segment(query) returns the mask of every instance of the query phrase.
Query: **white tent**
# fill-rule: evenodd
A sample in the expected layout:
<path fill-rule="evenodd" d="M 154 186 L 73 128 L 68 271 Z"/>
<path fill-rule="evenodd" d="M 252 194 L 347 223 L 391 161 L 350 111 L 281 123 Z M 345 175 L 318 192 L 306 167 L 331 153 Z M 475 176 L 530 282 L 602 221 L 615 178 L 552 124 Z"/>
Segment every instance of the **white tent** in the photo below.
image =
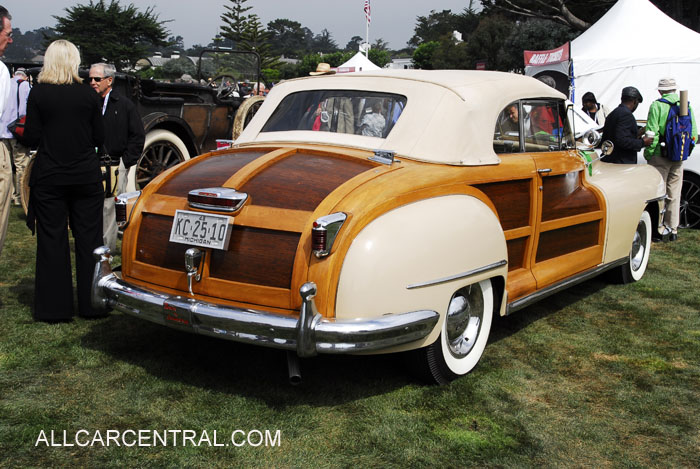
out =
<path fill-rule="evenodd" d="M 371 71 L 382 70 L 378 66 L 372 63 L 363 53 L 359 52 L 353 56 L 353 57 L 343 64 L 338 67 L 337 70 L 338 73 L 344 73 L 366 71 Z"/>
<path fill-rule="evenodd" d="M 659 97 L 656 88 L 659 78 L 670 76 L 675 78 L 680 89 L 688 90 L 691 103 L 697 102 L 700 107 L 700 35 L 673 20 L 647 0 L 619 0 L 605 15 L 585 32 L 571 42 L 571 58 L 573 65 L 573 87 L 572 94 L 577 104 L 581 106 L 581 96 L 587 91 L 592 91 L 600 102 L 612 108 L 619 104 L 621 89 L 626 86 L 635 86 L 641 91 L 644 100 L 635 113 L 636 119 L 646 119 L 649 104 Z"/>

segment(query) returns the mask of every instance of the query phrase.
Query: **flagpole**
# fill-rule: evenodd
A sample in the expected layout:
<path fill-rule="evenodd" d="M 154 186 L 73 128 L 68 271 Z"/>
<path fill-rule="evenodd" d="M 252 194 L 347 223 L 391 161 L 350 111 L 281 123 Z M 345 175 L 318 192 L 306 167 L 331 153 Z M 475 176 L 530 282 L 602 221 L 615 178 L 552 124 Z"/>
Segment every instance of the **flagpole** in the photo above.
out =
<path fill-rule="evenodd" d="M 365 51 L 365 55 L 367 59 L 370 46 L 369 41 L 369 28 L 371 20 L 371 9 L 370 0 L 365 0 L 363 9 L 365 14 L 366 22 L 366 32 Z"/>
<path fill-rule="evenodd" d="M 365 49 L 365 54 L 368 59 L 369 43 L 369 21 L 366 20 L 366 41 L 365 41 L 367 46 Z"/>

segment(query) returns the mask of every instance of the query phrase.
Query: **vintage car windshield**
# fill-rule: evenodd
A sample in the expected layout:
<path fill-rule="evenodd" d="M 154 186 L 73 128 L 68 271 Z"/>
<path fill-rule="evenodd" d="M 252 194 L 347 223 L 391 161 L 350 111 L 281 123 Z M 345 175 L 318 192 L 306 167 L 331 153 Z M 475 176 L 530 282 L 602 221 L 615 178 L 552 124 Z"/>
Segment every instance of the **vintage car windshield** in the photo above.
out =
<path fill-rule="evenodd" d="M 364 91 L 344 90 L 315 90 L 293 93 L 284 98 L 264 126 L 261 132 L 272 132 L 306 130 L 360 135 L 384 138 L 388 135 L 405 108 L 407 100 L 405 96 L 395 94 Z"/>

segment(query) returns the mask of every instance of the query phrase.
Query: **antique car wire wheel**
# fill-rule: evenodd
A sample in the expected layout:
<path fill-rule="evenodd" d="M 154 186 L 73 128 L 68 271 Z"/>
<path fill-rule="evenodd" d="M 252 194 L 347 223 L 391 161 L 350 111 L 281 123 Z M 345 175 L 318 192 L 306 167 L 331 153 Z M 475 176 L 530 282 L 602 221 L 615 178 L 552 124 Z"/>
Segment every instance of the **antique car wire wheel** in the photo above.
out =
<path fill-rule="evenodd" d="M 700 228 L 700 177 L 692 173 L 685 171 L 683 178 L 679 215 L 679 228 Z"/>
<path fill-rule="evenodd" d="M 431 345 L 419 350 L 422 354 L 426 368 L 422 373 L 423 377 L 440 384 L 446 384 L 455 379 L 470 372 L 477 364 L 481 357 L 486 346 L 493 317 L 494 301 L 493 287 L 490 280 L 486 279 L 474 284 L 459 289 L 451 297 L 446 315 L 439 338 Z"/>
<path fill-rule="evenodd" d="M 144 150 L 136 165 L 129 175 L 129 186 L 133 181 L 134 186 L 131 190 L 138 190 L 142 189 L 153 179 L 164 171 L 182 162 L 191 159 L 186 146 L 178 136 L 168 130 L 160 129 L 150 131 L 147 135 L 144 146 Z"/>
<path fill-rule="evenodd" d="M 236 112 L 232 130 L 232 138 L 233 140 L 237 139 L 245 128 L 250 122 L 263 103 L 265 98 L 264 96 L 252 96 L 246 99 L 245 99 Z"/>

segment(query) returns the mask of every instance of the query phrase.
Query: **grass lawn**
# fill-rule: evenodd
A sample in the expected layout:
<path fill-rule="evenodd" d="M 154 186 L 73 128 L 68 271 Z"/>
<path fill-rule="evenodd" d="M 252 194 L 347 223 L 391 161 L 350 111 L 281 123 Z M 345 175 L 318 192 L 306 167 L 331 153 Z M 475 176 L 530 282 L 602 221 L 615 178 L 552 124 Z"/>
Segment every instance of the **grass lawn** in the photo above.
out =
<path fill-rule="evenodd" d="M 178 332 L 116 313 L 105 319 L 49 325 L 31 321 L 35 245 L 20 210 L 12 208 L 9 234 L 0 258 L 0 467 L 561 467 L 700 467 L 700 231 L 682 231 L 677 243 L 654 244 L 647 274 L 638 284 L 612 286 L 599 277 L 496 322 L 482 362 L 471 374 L 445 387 L 423 385 L 409 375 L 403 356 L 343 357 L 323 356 L 302 361 L 303 384 L 294 388 L 287 383 L 285 356 L 282 352 Z M 205 430 L 212 444 L 215 429 L 219 446 L 142 446 L 50 446 L 50 432 L 54 430 L 54 444 L 62 443 L 64 429 L 70 443 L 80 429 L 83 444 L 99 433 L 106 442 L 107 430 L 189 430 L 195 430 L 198 441 Z M 279 437 L 275 444 L 254 446 L 266 430 Z M 136 438 L 124 433 L 127 444 Z"/>

